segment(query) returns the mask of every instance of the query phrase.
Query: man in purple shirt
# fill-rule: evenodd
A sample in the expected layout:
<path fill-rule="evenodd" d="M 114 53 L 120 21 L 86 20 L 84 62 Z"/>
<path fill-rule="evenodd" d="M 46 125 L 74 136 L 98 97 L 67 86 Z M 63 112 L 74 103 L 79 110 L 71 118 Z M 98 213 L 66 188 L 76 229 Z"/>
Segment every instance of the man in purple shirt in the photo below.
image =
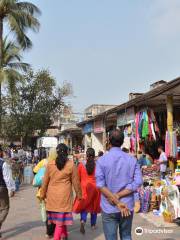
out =
<path fill-rule="evenodd" d="M 106 240 L 118 240 L 117 234 L 118 226 L 121 240 L 132 240 L 131 233 L 133 216 L 134 202 L 134 192 L 143 184 L 142 177 L 139 165 L 136 159 L 123 151 L 119 148 L 122 146 L 124 139 L 124 135 L 118 130 L 114 130 L 110 135 L 109 139 L 110 145 L 110 151 L 98 160 L 96 166 L 96 181 L 98 188 L 102 191 L 101 203 L 102 213 L 103 227 Z"/>

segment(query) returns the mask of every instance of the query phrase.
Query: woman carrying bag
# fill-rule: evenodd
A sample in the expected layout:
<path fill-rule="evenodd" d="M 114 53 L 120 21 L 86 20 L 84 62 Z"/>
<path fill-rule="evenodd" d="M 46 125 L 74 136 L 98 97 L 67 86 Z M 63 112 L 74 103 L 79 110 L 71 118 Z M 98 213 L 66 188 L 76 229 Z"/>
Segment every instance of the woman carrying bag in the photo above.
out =
<path fill-rule="evenodd" d="M 55 160 L 57 157 L 57 153 L 56 148 L 51 148 L 49 152 L 49 154 L 48 159 L 44 151 L 43 158 L 38 164 L 37 164 L 33 170 L 34 174 L 36 174 L 34 179 L 33 184 L 34 187 L 38 187 L 38 191 L 36 196 L 38 199 L 39 200 L 41 213 L 42 221 L 46 223 L 46 236 L 47 238 L 51 238 L 54 234 L 55 228 L 55 224 L 51 223 L 52 224 L 48 224 L 46 209 L 45 202 L 41 200 L 40 199 L 40 195 L 41 187 L 45 173 L 48 163 Z"/>
<path fill-rule="evenodd" d="M 73 223 L 72 211 L 73 203 L 73 191 L 72 187 L 73 187 L 79 200 L 81 197 L 81 189 L 77 171 L 77 168 L 72 161 L 68 159 L 68 147 L 64 144 L 59 144 L 57 148 L 57 153 L 58 155 L 55 161 L 52 161 L 48 164 L 43 183 L 41 190 L 41 199 L 46 200 L 46 208 L 48 215 L 48 224 L 52 223 L 56 224 L 54 236 L 54 240 L 68 239 L 67 226 L 72 225 Z"/>

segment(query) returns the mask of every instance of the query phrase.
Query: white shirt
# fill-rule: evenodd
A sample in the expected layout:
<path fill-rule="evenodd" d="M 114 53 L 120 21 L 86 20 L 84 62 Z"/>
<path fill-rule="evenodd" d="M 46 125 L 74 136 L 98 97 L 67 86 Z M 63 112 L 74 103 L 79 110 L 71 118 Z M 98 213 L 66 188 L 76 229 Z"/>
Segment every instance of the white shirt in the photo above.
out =
<path fill-rule="evenodd" d="M 5 161 L 2 168 L 3 177 L 6 184 L 6 186 L 9 192 L 14 191 L 15 191 L 15 183 L 12 177 L 12 172 L 10 167 L 9 164 L 8 165 Z"/>

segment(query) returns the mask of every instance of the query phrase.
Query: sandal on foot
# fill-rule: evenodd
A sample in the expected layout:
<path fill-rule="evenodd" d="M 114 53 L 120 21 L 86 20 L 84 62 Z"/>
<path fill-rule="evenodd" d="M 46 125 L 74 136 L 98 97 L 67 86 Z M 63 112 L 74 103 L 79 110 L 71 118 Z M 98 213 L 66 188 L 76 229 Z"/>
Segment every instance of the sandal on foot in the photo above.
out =
<path fill-rule="evenodd" d="M 85 224 L 82 222 L 81 221 L 80 232 L 83 234 L 85 234 Z"/>

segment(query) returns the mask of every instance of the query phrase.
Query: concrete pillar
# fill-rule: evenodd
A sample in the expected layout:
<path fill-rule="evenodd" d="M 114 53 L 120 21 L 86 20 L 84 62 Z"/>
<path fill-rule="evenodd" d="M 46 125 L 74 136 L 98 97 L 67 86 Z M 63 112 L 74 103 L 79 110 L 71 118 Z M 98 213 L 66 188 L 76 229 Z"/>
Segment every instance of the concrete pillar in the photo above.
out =
<path fill-rule="evenodd" d="M 170 132 L 174 131 L 173 130 L 173 96 L 169 95 L 171 96 L 167 96 L 167 130 Z M 169 166 L 170 170 L 174 172 L 174 162 L 170 161 L 169 162 Z"/>

